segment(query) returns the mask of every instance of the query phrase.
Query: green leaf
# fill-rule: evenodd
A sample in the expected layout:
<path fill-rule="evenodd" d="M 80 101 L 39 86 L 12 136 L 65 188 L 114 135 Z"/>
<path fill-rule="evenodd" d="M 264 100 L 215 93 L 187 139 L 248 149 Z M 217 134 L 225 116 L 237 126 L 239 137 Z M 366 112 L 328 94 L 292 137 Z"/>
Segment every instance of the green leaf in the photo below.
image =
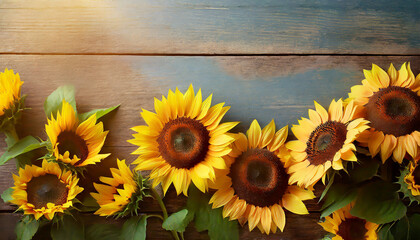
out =
<path fill-rule="evenodd" d="M 2 165 L 11 159 L 15 158 L 23 154 L 42 147 L 45 146 L 35 138 L 31 136 L 24 137 L 26 138 L 21 139 L 17 142 L 4 153 L 0 158 L 0 165 Z"/>
<path fill-rule="evenodd" d="M 414 240 L 418 239 L 418 236 L 420 236 L 420 214 L 413 214 L 413 215 L 409 217 L 409 238 L 410 240 Z"/>
<path fill-rule="evenodd" d="M 121 232 L 120 228 L 114 225 L 110 224 L 94 224 L 86 227 L 86 232 L 85 239 L 90 240 L 95 240 L 93 239 L 102 240 L 115 240 L 120 239 Z"/>
<path fill-rule="evenodd" d="M 91 116 L 96 113 L 96 118 L 98 119 L 106 115 L 114 110 L 120 106 L 121 105 L 119 105 L 104 109 L 97 109 L 84 113 L 78 115 L 80 121 L 82 122 L 89 118 Z"/>
<path fill-rule="evenodd" d="M 349 170 L 350 180 L 351 178 L 352 182 L 359 183 L 370 179 L 376 175 L 379 167 L 381 163 L 376 158 L 372 158 L 359 155 L 358 156 L 358 160 L 359 158 L 360 162 L 354 163 L 353 169 Z"/>
<path fill-rule="evenodd" d="M 72 86 L 62 86 L 60 87 L 59 87 L 53 92 L 49 95 L 44 103 L 44 109 L 45 113 L 48 118 L 52 116 L 51 115 L 52 113 L 55 118 L 57 113 L 61 108 L 61 107 L 63 100 L 64 100 L 70 104 L 73 108 L 76 113 L 76 109 L 75 92 L 75 88 Z"/>
<path fill-rule="evenodd" d="M 51 231 L 51 236 L 53 240 L 81 240 L 85 239 L 84 227 L 82 223 L 73 218 L 73 216 L 68 215 L 64 215 L 62 221 L 57 224 L 56 226 L 52 226 Z"/>
<path fill-rule="evenodd" d="M 329 215 L 335 211 L 347 205 L 354 200 L 357 194 L 357 190 L 348 185 L 340 183 L 337 183 L 332 185 L 326 196 L 326 199 L 322 207 L 322 209 L 321 218 L 325 217 Z"/>
<path fill-rule="evenodd" d="M 125 222 L 122 228 L 121 233 L 121 239 L 124 240 L 131 240 L 135 239 L 138 240 L 142 240 L 146 239 L 146 233 L 147 217 L 146 215 L 142 215 L 140 216 L 136 216 L 132 217 Z"/>
<path fill-rule="evenodd" d="M 203 231 L 208 230 L 208 234 L 211 240 L 232 240 L 239 239 L 239 234 L 238 225 L 237 221 L 229 221 L 228 218 L 223 218 L 222 212 L 222 208 L 214 209 L 209 204 L 210 196 L 199 191 L 196 187 L 192 186 L 189 190 L 189 196 L 187 200 L 187 207 L 188 211 L 194 214 L 194 221 L 196 229 L 200 232 Z"/>
<path fill-rule="evenodd" d="M 13 200 L 12 194 L 14 190 L 15 189 L 9 188 L 5 190 L 1 195 L 1 197 L 5 203 L 10 202 L 12 200 Z"/>
<path fill-rule="evenodd" d="M 365 185 L 361 188 L 354 205 L 350 212 L 354 216 L 379 224 L 383 224 L 400 219 L 406 214 L 407 208 L 399 199 L 397 191 L 398 191 L 398 186 L 392 183 L 383 181 L 382 180 L 378 180 Z"/>
<path fill-rule="evenodd" d="M 34 236 L 37 231 L 39 227 L 39 222 L 32 218 L 28 216 L 26 216 L 16 224 L 15 232 L 17 236 L 16 240 L 30 240 Z"/>
<path fill-rule="evenodd" d="M 194 216 L 193 214 L 189 214 L 189 213 L 188 209 L 183 209 L 183 210 L 176 212 L 171 215 L 163 222 L 162 227 L 163 228 L 169 231 L 175 230 L 175 231 L 179 232 L 183 232 L 186 230 L 185 229 L 192 220 Z"/>
<path fill-rule="evenodd" d="M 319 200 L 318 203 L 320 203 L 327 193 L 332 185 L 334 181 L 335 176 L 335 172 L 333 172 L 331 177 L 328 181 L 328 183 L 321 195 Z"/>
<path fill-rule="evenodd" d="M 394 225 L 392 223 L 388 223 L 388 224 L 383 225 L 381 229 L 379 230 L 377 236 L 378 234 L 378 239 L 385 240 L 394 240 L 394 237 L 391 230 Z"/>

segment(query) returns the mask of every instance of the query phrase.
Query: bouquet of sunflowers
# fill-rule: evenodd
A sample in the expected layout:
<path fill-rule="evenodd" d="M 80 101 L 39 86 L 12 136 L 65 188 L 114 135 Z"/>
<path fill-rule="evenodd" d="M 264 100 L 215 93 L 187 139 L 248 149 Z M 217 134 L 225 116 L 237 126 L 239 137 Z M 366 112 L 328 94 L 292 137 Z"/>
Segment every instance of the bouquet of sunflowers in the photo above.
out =
<path fill-rule="evenodd" d="M 17 211 L 23 211 L 22 218 L 16 226 L 17 239 L 30 239 L 49 235 L 53 239 L 145 239 L 148 218 L 159 218 L 163 229 L 169 231 L 175 240 L 183 239 L 187 226 L 193 223 L 197 231 L 207 231 L 210 239 L 239 239 L 239 225 L 248 227 L 250 232 L 256 227 L 264 234 L 282 232 L 286 225 L 286 211 L 299 215 L 308 214 L 304 201 L 317 198 L 321 209 L 319 223 L 326 231 L 325 239 L 416 239 L 420 234 L 420 217 L 418 205 L 420 200 L 420 73 L 416 78 L 407 64 L 403 64 L 398 72 L 391 63 L 387 72 L 375 65 L 369 70 L 364 70 L 365 78 L 360 85 L 354 86 L 346 99 L 332 100 L 327 110 L 315 101 L 315 108 L 308 111 L 308 118 L 303 118 L 290 128 L 294 136 L 288 134 L 288 125 L 278 129 L 273 121 L 262 127 L 255 119 L 244 134 L 232 132 L 240 122 L 222 122 L 230 107 L 220 103 L 212 105 L 212 94 L 203 100 L 201 89 L 196 92 L 191 85 L 183 94 L 178 88 L 159 99 L 154 99 L 154 112 L 143 109 L 140 114 L 146 124 L 132 127 L 134 138 L 127 141 L 138 147 L 132 154 L 138 157 L 130 165 L 116 157 L 117 168 L 109 168 L 110 176 L 103 176 L 93 186 L 96 191 L 86 193 L 79 183 L 94 165 L 110 155 L 101 152 L 108 132 L 99 120 L 118 106 L 81 113 L 77 111 L 74 88 L 69 86 L 60 87 L 45 100 L 44 107 L 48 120 L 45 129 L 48 139 L 30 137 L 18 138 L 15 127 L 25 106 L 20 89 L 22 85 L 18 74 L 8 70 L 0 74 L 0 130 L 5 134 L 8 147 L 0 159 L 0 165 L 15 158 L 19 174 L 13 175 L 14 185 L 1 195 L 4 201 L 17 206 Z M 178 195 L 187 195 L 186 206 L 169 216 L 162 199 L 172 185 Z M 92 223 L 83 219 L 92 214 L 121 219 L 122 227 L 109 224 Z M 156 201 L 163 214 L 142 214 L 142 205 L 147 198 Z M 314 184 L 324 185 L 321 196 L 314 195 Z"/>

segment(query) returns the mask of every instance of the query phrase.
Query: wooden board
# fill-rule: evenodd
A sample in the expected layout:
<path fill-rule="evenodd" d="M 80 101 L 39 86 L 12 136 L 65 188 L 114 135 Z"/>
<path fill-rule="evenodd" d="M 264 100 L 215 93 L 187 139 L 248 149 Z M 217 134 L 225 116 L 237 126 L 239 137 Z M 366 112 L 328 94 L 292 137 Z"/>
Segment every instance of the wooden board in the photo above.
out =
<path fill-rule="evenodd" d="M 114 0 L 95 1 L 75 0 L 71 1 L 27 0 L 23 1 L 1 0 L 0 6 L 0 53 L 69 53 L 168 54 L 292 54 L 391 54 L 420 55 L 420 2 L 415 0 L 403 1 L 340 1 L 326 0 L 322 1 L 268 0 L 257 1 L 249 0 L 236 1 L 186 0 L 171 1 L 167 0 Z"/>
<path fill-rule="evenodd" d="M 57 87 L 64 84 L 72 84 L 76 86 L 78 108 L 79 112 L 121 104 L 119 109 L 104 119 L 105 128 L 110 130 L 103 152 L 112 153 L 111 157 L 97 166 L 91 168 L 84 187 L 89 188 L 89 183 L 97 180 L 99 176 L 109 174 L 109 167 L 115 166 L 116 157 L 132 162 L 136 157 L 129 154 L 136 148 L 125 141 L 134 133 L 128 128 L 145 122 L 138 116 L 142 108 L 153 110 L 153 98 L 167 94 L 168 89 L 173 89 L 177 86 L 184 92 L 191 82 L 197 89 L 201 87 L 205 97 L 214 92 L 213 103 L 223 102 L 232 107 L 226 115 L 225 121 L 242 121 L 234 131 L 245 131 L 255 117 L 264 125 L 274 118 L 278 127 L 295 124 L 298 118 L 307 115 L 307 108 L 313 108 L 313 99 L 325 106 L 334 98 L 346 97 L 351 86 L 359 83 L 363 78 L 362 69 L 369 69 L 373 62 L 386 69 L 392 61 L 398 68 L 404 61 L 410 61 L 415 74 L 420 73 L 420 56 L 222 56 L 147 56 L 87 55 L 0 54 L 0 67 L 7 67 L 19 72 L 24 83 L 23 93 L 28 95 L 27 106 L 31 108 L 24 113 L 18 132 L 21 137 L 31 134 L 46 139 L 44 127 L 46 117 L 43 112 L 43 101 Z M 249 233 L 245 226 L 241 231 L 241 239 L 319 239 L 325 233 L 317 224 L 319 217 L 319 207 L 316 200 L 305 202 L 312 214 L 305 216 L 298 216 L 287 212 L 287 225 L 284 233 L 266 236 L 256 231 Z M 4 239 L 14 239 L 13 227 L 19 216 L 11 213 L 15 209 L 0 202 L 0 230 Z M 0 193 L 13 184 L 10 172 L 16 172 L 14 163 L 10 162 L 0 168 Z M 185 204 L 185 197 L 177 197 L 172 188 L 165 199 L 169 212 L 175 212 Z M 170 237 L 162 230 L 158 221 L 149 222 L 148 235 L 150 239 L 166 239 Z M 207 239 L 206 233 L 197 233 L 191 226 L 186 233 L 186 239 Z M 143 213 L 155 213 L 160 210 L 154 202 L 148 201 L 143 206 Z M 0 143 L 0 155 L 6 146 L 3 139 Z M 104 218 L 92 217 L 93 221 L 103 221 Z M 318 187 L 316 193 L 319 197 L 322 187 Z M 27 8 L 34 8 L 38 11 L 37 7 L 29 4 Z M 70 5 L 62 9 L 72 9 Z"/>

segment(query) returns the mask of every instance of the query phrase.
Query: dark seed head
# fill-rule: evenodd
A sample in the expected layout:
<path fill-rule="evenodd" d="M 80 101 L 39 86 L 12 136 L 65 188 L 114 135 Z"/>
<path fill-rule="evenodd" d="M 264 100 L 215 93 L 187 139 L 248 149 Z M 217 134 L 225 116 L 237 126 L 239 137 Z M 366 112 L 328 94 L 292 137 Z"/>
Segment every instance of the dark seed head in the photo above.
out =
<path fill-rule="evenodd" d="M 64 153 L 68 151 L 69 153 L 69 157 L 72 158 L 76 156 L 81 159 L 80 160 L 76 165 L 80 162 L 82 162 L 87 159 L 89 152 L 87 145 L 84 139 L 83 139 L 74 132 L 70 131 L 63 131 L 58 135 L 57 139 L 58 145 L 58 149 L 59 153 L 63 155 Z"/>
<path fill-rule="evenodd" d="M 364 240 L 367 230 L 365 226 L 366 222 L 366 220 L 357 218 L 347 218 L 349 219 L 345 219 L 339 226 L 339 229 L 337 233 L 340 236 L 345 240 Z"/>
<path fill-rule="evenodd" d="M 65 183 L 61 182 L 55 175 L 47 174 L 42 176 L 31 178 L 33 179 L 27 183 L 27 201 L 35 206 L 36 210 L 47 206 L 47 203 L 53 203 L 56 205 L 61 205 L 67 202 L 68 190 Z"/>

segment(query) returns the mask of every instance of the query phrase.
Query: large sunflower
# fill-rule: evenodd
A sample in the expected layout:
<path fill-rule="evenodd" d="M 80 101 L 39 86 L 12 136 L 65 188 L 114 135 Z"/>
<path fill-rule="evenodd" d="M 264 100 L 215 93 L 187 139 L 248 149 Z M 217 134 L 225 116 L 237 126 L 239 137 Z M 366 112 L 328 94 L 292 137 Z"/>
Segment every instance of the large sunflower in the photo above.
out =
<path fill-rule="evenodd" d="M 72 200 L 84 189 L 77 185 L 79 180 L 76 175 L 72 175 L 71 171 L 61 170 L 58 164 L 43 160 L 42 167 L 26 165 L 24 169 L 19 169 L 19 176 L 13 175 L 15 183 L 14 190 L 12 194 L 12 198 L 11 203 L 18 205 L 20 210 L 24 210 L 24 214 L 33 214 L 37 220 L 44 215 L 49 221 L 53 218 L 55 213 L 62 213 L 73 205 Z"/>
<path fill-rule="evenodd" d="M 21 87 L 23 83 L 20 79 L 20 77 L 18 73 L 14 74 L 14 70 L 9 70 L 6 68 L 4 72 L 0 72 L 0 116 L 3 116 L 6 110 L 11 108 L 11 107 L 15 102 L 16 101 L 20 99 L 21 91 Z"/>
<path fill-rule="evenodd" d="M 292 175 L 289 180 L 291 184 L 297 182 L 298 185 L 308 187 L 314 184 L 321 179 L 325 180 L 326 173 L 331 167 L 335 170 L 339 170 L 343 169 L 343 164 L 342 160 L 349 161 L 358 161 L 354 153 L 356 149 L 353 143 L 360 133 L 369 128 L 368 121 L 361 118 L 354 119 L 354 115 L 356 108 L 351 100 L 345 107 L 341 99 L 337 101 L 333 100 L 330 105 L 328 112 L 320 105 L 315 102 L 316 111 L 309 109 L 309 119 L 303 118 L 299 121 L 299 125 L 293 125 L 292 130 L 298 140 L 288 142 L 286 146 L 291 152 L 292 160 L 294 161 L 288 169 L 288 173 Z"/>
<path fill-rule="evenodd" d="M 246 137 L 243 133 L 238 134 L 237 140 L 232 145 L 232 150 L 229 155 L 224 157 L 226 159 L 227 169 L 217 171 L 216 182 L 210 186 L 217 190 L 209 201 L 213 204 L 213 208 L 217 208 L 223 206 L 223 217 L 229 216 L 230 220 L 238 219 L 239 223 L 243 225 L 248 222 L 250 232 L 257 226 L 262 233 L 276 232 L 277 228 L 283 231 L 286 221 L 283 207 L 292 212 L 298 214 L 309 214 L 302 201 L 314 198 L 312 191 L 306 190 L 296 186 L 289 186 L 288 182 L 289 176 L 285 170 L 286 160 L 282 157 L 288 152 L 284 147 L 284 143 L 287 137 L 287 126 L 275 132 L 275 125 L 273 121 L 262 130 L 255 119 L 249 129 Z"/>
<path fill-rule="evenodd" d="M 140 147 L 132 153 L 140 155 L 133 164 L 137 164 L 135 170 L 151 170 L 150 177 L 153 181 L 153 187 L 161 182 L 165 194 L 171 183 L 173 183 L 178 195 L 182 192 L 187 195 L 188 187 L 192 181 L 197 188 L 204 192 L 208 189 L 208 179 L 213 180 L 215 176 L 214 169 L 222 169 L 226 167 L 223 157 L 231 151 L 229 144 L 235 139 L 226 132 L 236 126 L 238 122 L 231 122 L 219 124 L 222 118 L 230 107 L 223 107 L 224 103 L 220 103 L 210 108 L 212 95 L 202 102 L 201 88 L 195 96 L 192 85 L 184 95 L 177 88 L 175 93 L 169 90 L 168 98 L 162 97 L 162 101 L 155 98 L 155 106 L 156 114 L 143 109 L 141 115 L 148 126 L 138 126 L 131 128 L 138 134 L 133 134 L 134 138 L 128 142 Z"/>
<path fill-rule="evenodd" d="M 352 207 L 352 203 L 332 213 L 332 217 L 328 216 L 325 218 L 325 222 L 319 223 L 325 230 L 336 235 L 331 240 L 348 240 L 346 239 L 374 240 L 378 239 L 376 231 L 379 225 L 353 216 L 349 213 Z"/>
<path fill-rule="evenodd" d="M 79 167 L 85 166 L 89 164 L 95 164 L 110 155 L 108 154 L 99 154 L 104 143 L 108 131 L 104 131 L 102 122 L 96 123 L 96 113 L 80 124 L 75 112 L 71 105 L 63 100 L 61 112 L 58 112 L 56 120 L 52 115 L 45 128 L 53 149 L 53 153 L 57 160 Z"/>
<path fill-rule="evenodd" d="M 352 87 L 348 97 L 354 100 L 356 104 L 362 107 L 361 116 L 369 120 L 372 128 L 361 135 L 358 141 L 368 146 L 370 153 L 374 156 L 380 152 L 383 163 L 392 155 L 394 160 L 401 163 L 407 153 L 413 157 L 417 155 L 418 147 L 420 143 L 420 74 L 415 78 L 410 68 L 410 64 L 404 63 L 398 72 L 391 63 L 387 73 L 374 63 L 371 71 L 364 70 L 365 79 L 362 81 L 362 85 L 357 85 Z"/>
<path fill-rule="evenodd" d="M 116 213 L 124 210 L 124 207 L 128 205 L 133 194 L 137 191 L 138 187 L 133 175 L 133 174 L 127 165 L 125 164 L 125 160 L 117 160 L 118 169 L 114 168 L 110 169 L 113 178 L 107 177 L 100 177 L 100 181 L 106 184 L 100 184 L 94 183 L 94 186 L 98 193 L 91 193 L 92 197 L 94 197 L 100 206 L 100 208 L 94 213 L 101 216 L 110 216 Z"/>

